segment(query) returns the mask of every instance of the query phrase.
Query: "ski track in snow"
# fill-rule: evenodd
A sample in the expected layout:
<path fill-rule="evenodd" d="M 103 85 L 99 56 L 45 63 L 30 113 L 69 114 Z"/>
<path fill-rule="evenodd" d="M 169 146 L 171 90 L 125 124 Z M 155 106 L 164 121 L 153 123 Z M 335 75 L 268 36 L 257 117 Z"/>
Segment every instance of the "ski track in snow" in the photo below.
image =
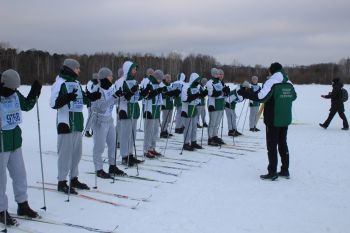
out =
<path fill-rule="evenodd" d="M 349 150 L 350 131 L 341 131 L 342 123 L 337 114 L 326 131 L 317 125 L 326 119 L 331 101 L 322 99 L 319 95 L 328 93 L 332 87 L 321 85 L 295 85 L 298 97 L 293 106 L 293 123 L 289 128 L 288 139 L 290 155 L 291 180 L 280 178 L 275 182 L 259 180 L 259 175 L 266 173 L 267 157 L 265 146 L 265 128 L 261 119 L 258 125 L 262 132 L 248 132 L 247 118 L 243 136 L 235 138 L 236 145 L 242 147 L 246 146 L 254 152 L 222 148 L 223 152 L 230 150 L 243 155 L 232 154 L 234 160 L 207 155 L 211 152 L 220 154 L 220 149 L 208 147 L 206 141 L 207 133 L 205 128 L 203 143 L 205 154 L 198 150 L 194 152 L 186 152 L 180 157 L 182 135 L 174 134 L 176 143 L 169 139 L 166 157 L 189 159 L 206 162 L 201 164 L 181 161 L 199 167 L 188 167 L 173 163 L 146 160 L 146 164 L 163 165 L 186 168 L 179 177 L 168 176 L 145 170 L 140 170 L 140 175 L 161 180 L 178 179 L 175 184 L 162 184 L 137 180 L 125 182 L 98 179 L 98 189 L 107 192 L 113 192 L 136 197 L 152 196 L 149 202 L 142 202 L 136 210 L 97 203 L 77 198 L 71 198 L 70 202 L 65 202 L 67 196 L 56 193 L 46 192 L 47 212 L 39 209 L 43 206 L 42 191 L 28 189 L 29 204 L 45 218 L 103 229 L 112 229 L 119 224 L 116 232 L 131 233 L 147 232 L 158 233 L 180 232 L 199 233 L 228 232 L 242 233 L 250 232 L 269 233 L 273 232 L 294 233 L 326 232 L 339 233 L 349 232 L 350 201 Z M 23 133 L 23 144 L 22 148 L 25 161 L 29 186 L 41 180 L 36 110 L 36 106 L 31 112 L 23 112 L 23 122 L 21 126 Z M 50 86 L 44 86 L 39 100 L 41 127 L 42 151 L 56 151 L 57 138 L 55 124 L 56 112 L 49 107 Z M 22 227 L 43 232 L 88 232 L 83 230 L 28 221 L 18 220 Z M 57 168 L 57 156 L 43 154 L 45 181 L 56 182 Z M 92 187 L 95 181 L 94 177 L 86 173 L 94 170 L 93 163 L 81 160 L 79 179 Z M 11 180 L 8 175 L 7 190 L 10 212 L 16 212 L 17 205 L 14 201 Z M 136 201 L 121 199 L 96 193 L 88 193 L 92 196 L 131 205 Z M 83 137 L 83 154 L 92 155 L 92 139 Z M 19 91 L 26 96 L 29 90 L 29 86 L 22 86 Z M 142 150 L 142 140 L 136 140 L 139 156 Z M 232 145 L 232 137 L 224 136 L 224 140 L 228 145 Z M 136 175 L 136 168 L 124 170 L 130 175 Z M 157 144 L 158 148 L 166 146 L 163 138 Z M 240 114 L 243 103 L 237 105 L 236 113 Z M 350 100 L 344 104 L 346 111 L 350 109 Z M 170 172 L 176 171 L 160 167 L 154 168 Z M 240 120 L 238 130 L 242 131 L 243 119 Z M 223 135 L 227 134 L 226 116 Z M 198 129 L 198 142 L 200 142 L 201 129 Z M 12 227 L 8 232 L 21 232 Z M 138 133 L 136 138 L 141 139 L 144 133 Z M 345 112 L 350 121 L 349 110 Z M 87 117 L 87 109 L 83 113 Z M 244 118 L 246 110 L 241 114 Z"/>

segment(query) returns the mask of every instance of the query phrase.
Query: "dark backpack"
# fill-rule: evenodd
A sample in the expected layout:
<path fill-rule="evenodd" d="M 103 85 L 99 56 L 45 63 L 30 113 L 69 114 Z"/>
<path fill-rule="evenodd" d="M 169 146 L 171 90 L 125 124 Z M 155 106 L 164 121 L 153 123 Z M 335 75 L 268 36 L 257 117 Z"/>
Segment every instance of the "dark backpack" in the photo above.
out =
<path fill-rule="evenodd" d="M 342 101 L 345 102 L 348 100 L 348 93 L 346 89 L 344 88 L 341 89 L 342 93 Z"/>

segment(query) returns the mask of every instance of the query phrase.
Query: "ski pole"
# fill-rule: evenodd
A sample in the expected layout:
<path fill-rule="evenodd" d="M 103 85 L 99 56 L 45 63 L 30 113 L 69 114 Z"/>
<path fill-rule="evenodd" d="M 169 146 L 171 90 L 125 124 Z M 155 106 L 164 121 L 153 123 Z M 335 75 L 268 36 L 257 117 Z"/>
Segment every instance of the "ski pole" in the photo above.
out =
<path fill-rule="evenodd" d="M 201 147 L 202 145 L 203 140 L 204 128 L 204 122 L 202 117 L 202 128 L 201 132 L 202 130 L 201 135 Z M 203 106 L 204 111 L 205 111 L 205 107 Z M 202 112 L 202 114 L 203 114 L 203 113 Z"/>
<path fill-rule="evenodd" d="M 249 108 L 249 104 L 248 103 L 245 116 L 242 128 L 242 134 L 244 130 L 244 129 L 247 116 Z"/>
<path fill-rule="evenodd" d="M 120 124 L 119 120 L 118 122 L 119 113 L 120 97 L 118 97 L 118 106 L 116 110 L 116 126 L 115 130 L 116 134 L 116 142 L 115 147 L 114 158 L 114 162 L 116 166 L 117 155 L 118 145 L 117 147 L 118 143 L 118 134 L 119 136 L 118 129 L 118 124 Z M 115 183 L 115 179 L 116 175 L 114 172 L 113 179 L 112 183 Z"/>
<path fill-rule="evenodd" d="M 170 135 L 170 134 L 172 130 L 173 125 L 175 118 L 175 112 L 174 110 L 170 110 L 172 111 L 172 119 L 171 126 L 166 139 L 166 142 L 163 154 L 165 157 L 165 155 L 167 148 L 168 142 Z"/>
<path fill-rule="evenodd" d="M 224 114 L 222 115 L 221 124 L 221 139 L 222 141 L 223 130 L 223 126 Z M 221 149 L 222 144 L 220 142 L 219 149 Z"/>
<path fill-rule="evenodd" d="M 46 200 L 45 191 L 44 182 L 45 184 L 44 177 L 44 173 L 43 164 L 42 153 L 41 136 L 40 118 L 39 111 L 39 106 L 38 97 L 36 97 L 37 115 L 38 128 L 39 146 L 40 159 L 41 169 L 42 186 L 43 192 L 43 198 L 44 206 L 40 209 L 42 209 L 46 211 L 47 207 L 46 206 Z"/>
<path fill-rule="evenodd" d="M 5 229 L 2 230 L 2 232 L 7 233 L 7 210 L 4 210 L 4 221 Z M 3 135 L 2 126 L 0 130 L 1 138 L 1 152 L 2 152 L 6 151 L 4 150 Z"/>
<path fill-rule="evenodd" d="M 141 126 L 143 119 L 143 114 L 141 114 L 140 124 L 139 125 L 139 129 L 136 131 L 141 132 L 143 132 L 142 128 L 141 130 Z"/>
<path fill-rule="evenodd" d="M 87 128 L 90 124 L 90 122 L 93 114 L 94 116 L 95 112 L 92 112 L 92 113 L 88 115 L 87 123 L 84 129 L 83 128 L 82 136 L 84 136 Z"/>

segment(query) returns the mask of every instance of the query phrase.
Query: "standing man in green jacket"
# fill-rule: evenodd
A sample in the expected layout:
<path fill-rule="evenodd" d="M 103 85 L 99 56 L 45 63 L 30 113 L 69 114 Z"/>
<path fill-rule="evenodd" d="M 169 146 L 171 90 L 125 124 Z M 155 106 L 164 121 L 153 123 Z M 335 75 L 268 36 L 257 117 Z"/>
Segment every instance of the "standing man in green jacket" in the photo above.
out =
<path fill-rule="evenodd" d="M 245 98 L 246 98 L 256 101 L 264 102 L 265 105 L 264 110 L 264 122 L 266 126 L 266 140 L 269 164 L 268 165 L 268 173 L 259 177 L 262 179 L 276 180 L 280 176 L 288 179 L 290 177 L 289 168 L 289 152 L 287 142 L 288 125 L 290 125 L 292 121 L 292 103 L 296 98 L 296 93 L 294 89 L 293 84 L 289 81 L 288 76 L 283 69 L 280 63 L 274 62 L 269 68 L 270 77 L 264 84 L 259 93 L 253 91 L 249 89 L 249 83 L 246 81 L 248 88 L 241 88 L 237 93 Z M 278 151 L 280 155 L 282 165 L 280 170 L 277 174 L 278 156 L 277 155 Z M 242 86 L 247 86 L 243 84 Z"/>
<path fill-rule="evenodd" d="M 83 110 L 83 105 L 88 103 L 87 95 L 83 91 L 78 79 L 80 72 L 80 66 L 79 62 L 73 59 L 65 59 L 62 68 L 51 89 L 50 107 L 57 110 L 58 155 L 58 191 L 73 194 L 77 194 L 74 188 L 83 189 L 90 189 L 87 185 L 78 181 L 78 167 L 82 154 L 82 133 L 84 125 Z M 98 91 L 93 93 L 89 94 L 89 99 L 93 101 L 100 99 L 101 95 Z M 70 181 L 68 187 L 67 182 L 67 176 L 69 176 Z"/>
<path fill-rule="evenodd" d="M 0 74 L 1 79 L 0 90 L 0 174 L 0 222 L 5 223 L 8 225 L 16 225 L 16 220 L 10 216 L 7 210 L 8 208 L 8 201 L 6 193 L 7 174 L 5 169 L 7 168 L 12 179 L 15 200 L 18 204 L 17 214 L 21 216 L 25 216 L 30 218 L 34 218 L 38 217 L 38 213 L 30 208 L 28 204 L 27 185 L 26 172 L 22 152 L 22 141 L 21 130 L 18 124 L 22 123 L 22 111 L 28 111 L 33 108 L 40 94 L 41 88 L 41 84 L 37 81 L 33 82 L 30 92 L 26 98 L 16 89 L 19 88 L 21 82 L 19 74 L 14 70 L 10 69 Z"/>

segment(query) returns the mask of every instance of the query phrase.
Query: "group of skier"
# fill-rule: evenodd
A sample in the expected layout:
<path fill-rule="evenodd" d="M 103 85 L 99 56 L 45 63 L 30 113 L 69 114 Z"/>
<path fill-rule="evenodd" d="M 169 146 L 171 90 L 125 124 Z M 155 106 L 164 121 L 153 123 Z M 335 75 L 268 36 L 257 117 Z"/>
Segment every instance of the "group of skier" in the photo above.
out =
<path fill-rule="evenodd" d="M 144 142 L 143 146 L 144 158 L 153 159 L 162 155 L 156 149 L 157 137 L 168 138 L 172 137 L 171 131 L 173 122 L 175 122 L 175 133 L 184 134 L 182 150 L 191 151 L 204 148 L 198 143 L 197 128 L 208 127 L 208 146 L 219 146 L 225 143 L 219 135 L 219 129 L 223 122 L 223 112 L 226 112 L 229 136 L 235 137 L 241 135 L 237 130 L 235 107 L 237 103 L 250 98 L 250 132 L 260 131 L 256 127 L 260 102 L 265 102 L 264 121 L 267 127 L 267 146 L 269 162 L 268 175 L 261 175 L 262 179 L 276 179 L 278 175 L 289 177 L 289 154 L 286 140 L 288 126 L 291 122 L 291 105 L 296 96 L 293 86 L 279 63 L 273 63 L 269 69 L 271 75 L 261 90 L 258 84 L 258 78 L 253 76 L 250 83 L 246 81 L 236 88 L 232 88 L 224 83 L 224 72 L 220 69 L 212 68 L 209 80 L 196 73 L 191 73 L 187 82 L 185 73 L 179 73 L 176 81 L 171 82 L 171 76 L 159 70 L 148 69 L 144 78 L 139 84 L 135 78 L 139 67 L 131 61 L 126 61 L 118 72 L 118 79 L 114 80 L 114 75 L 111 69 L 103 66 L 89 81 L 84 92 L 78 79 L 80 74 L 80 63 L 73 59 L 65 59 L 62 67 L 51 89 L 50 106 L 57 111 L 57 119 L 58 179 L 57 190 L 64 193 L 77 194 L 76 189 L 91 189 L 88 185 L 78 179 L 78 167 L 82 154 L 82 136 L 93 136 L 93 160 L 97 178 L 108 178 L 114 175 L 123 176 L 127 174 L 117 167 L 117 149 L 119 145 L 122 164 L 131 167 L 143 162 L 137 158 L 135 145 L 137 121 L 142 114 L 144 125 Z M 11 225 L 15 224 L 15 220 L 7 213 L 6 181 L 6 166 L 13 180 L 15 199 L 18 204 L 18 214 L 33 218 L 39 215 L 29 207 L 27 200 L 27 182 L 21 148 L 21 132 L 19 125 L 22 120 L 21 110 L 28 111 L 33 108 L 40 95 L 41 85 L 38 81 L 34 82 L 26 99 L 17 89 L 20 85 L 20 76 L 15 70 L 8 70 L 2 73 L 0 90 L 1 100 L 0 108 L 1 112 L 0 195 L 0 222 Z M 102 156 L 106 143 L 108 148 L 108 172 L 104 172 Z M 277 145 L 282 159 L 281 171 L 277 174 Z M 89 115 L 84 129 L 83 106 L 89 106 Z M 115 106 L 117 112 L 116 127 L 112 115 Z M 206 103 L 210 121 L 206 124 Z M 142 100 L 142 110 L 138 102 Z M 198 124 L 201 119 L 202 125 Z"/>

